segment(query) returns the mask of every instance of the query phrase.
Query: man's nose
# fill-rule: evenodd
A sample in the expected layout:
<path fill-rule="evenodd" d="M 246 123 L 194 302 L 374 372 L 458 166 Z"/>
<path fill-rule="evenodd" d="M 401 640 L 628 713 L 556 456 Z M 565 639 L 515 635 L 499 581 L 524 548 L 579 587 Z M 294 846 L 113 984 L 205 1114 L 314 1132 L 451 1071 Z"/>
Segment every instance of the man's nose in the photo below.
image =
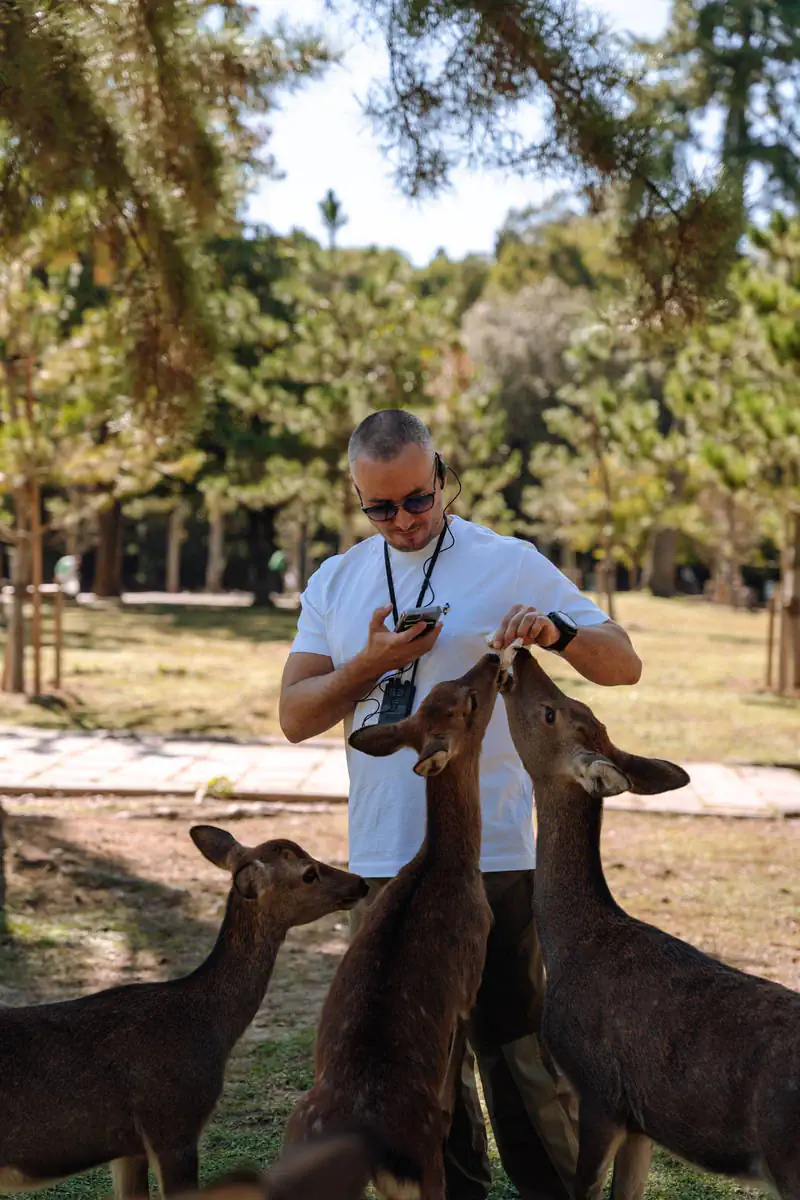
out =
<path fill-rule="evenodd" d="M 412 526 L 414 522 L 414 515 L 409 513 L 404 509 L 400 507 L 395 518 L 395 523 L 399 529 L 406 530 Z"/>

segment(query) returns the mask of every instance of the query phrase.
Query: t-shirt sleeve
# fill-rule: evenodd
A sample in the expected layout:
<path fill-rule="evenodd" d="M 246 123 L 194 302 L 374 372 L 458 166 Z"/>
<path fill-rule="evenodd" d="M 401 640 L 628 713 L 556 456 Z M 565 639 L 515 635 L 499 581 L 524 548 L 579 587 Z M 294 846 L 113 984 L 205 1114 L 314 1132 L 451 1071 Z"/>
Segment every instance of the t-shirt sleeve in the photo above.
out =
<path fill-rule="evenodd" d="M 298 630 L 289 653 L 310 653 L 332 657 L 327 637 L 325 622 L 325 589 L 320 569 L 311 576 L 301 598 L 301 611 L 298 621 Z"/>
<path fill-rule="evenodd" d="M 544 613 L 559 611 L 568 615 L 580 626 L 589 626 L 603 623 L 610 618 L 548 559 L 530 544 L 524 544 L 516 594 L 512 602 L 531 604 Z"/>

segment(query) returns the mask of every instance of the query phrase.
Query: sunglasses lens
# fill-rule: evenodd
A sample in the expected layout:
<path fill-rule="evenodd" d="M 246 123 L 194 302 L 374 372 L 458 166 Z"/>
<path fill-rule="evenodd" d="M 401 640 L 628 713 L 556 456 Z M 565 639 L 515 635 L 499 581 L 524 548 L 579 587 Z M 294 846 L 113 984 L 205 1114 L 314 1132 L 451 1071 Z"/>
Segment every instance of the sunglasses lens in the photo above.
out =
<path fill-rule="evenodd" d="M 370 520 L 380 523 L 385 522 L 393 518 L 396 514 L 397 510 L 396 506 L 386 503 L 363 507 L 363 511 Z"/>
<path fill-rule="evenodd" d="M 435 497 L 434 493 L 429 493 L 423 495 L 413 496 L 406 499 L 403 506 L 408 513 L 413 514 L 419 514 L 428 511 L 433 505 Z"/>

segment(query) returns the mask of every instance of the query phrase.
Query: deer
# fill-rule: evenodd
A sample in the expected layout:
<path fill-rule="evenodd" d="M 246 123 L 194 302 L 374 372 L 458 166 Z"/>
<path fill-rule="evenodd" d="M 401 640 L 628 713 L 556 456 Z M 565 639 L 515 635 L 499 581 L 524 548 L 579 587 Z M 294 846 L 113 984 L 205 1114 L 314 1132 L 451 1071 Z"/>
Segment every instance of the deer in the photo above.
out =
<path fill-rule="evenodd" d="M 290 1148 L 266 1173 L 245 1167 L 230 1172 L 197 1192 L 186 1193 L 175 1200 L 358 1200 L 363 1194 L 381 1150 L 366 1130 L 352 1129 L 329 1136 L 322 1136 Z"/>
<path fill-rule="evenodd" d="M 451 1119 L 464 1025 L 473 1007 L 483 971 L 491 917 L 480 871 L 481 829 L 479 762 L 482 741 L 497 700 L 501 660 L 489 653 L 461 678 L 435 685 L 415 714 L 398 722 L 364 727 L 350 735 L 351 746 L 372 756 L 385 756 L 409 746 L 419 755 L 413 769 L 426 780 L 426 834 L 418 852 L 383 889 L 368 910 L 332 981 L 317 1027 L 315 1084 L 296 1106 L 287 1125 L 285 1144 L 290 1146 L 316 1135 L 336 1132 L 342 1124 L 361 1123 L 384 1148 L 370 1174 L 377 1189 L 388 1200 L 442 1200 L 444 1193 L 443 1145 Z"/>
<path fill-rule="evenodd" d="M 331 912 L 353 907 L 369 890 L 361 877 L 317 861 L 291 840 L 277 839 L 246 848 L 224 829 L 198 824 L 189 833 L 204 858 L 231 874 L 231 884 L 222 926 L 210 955 L 192 974 L 164 982 L 136 983 L 61 1002 L 0 1010 L 0 1191 L 31 1190 L 110 1162 L 116 1200 L 148 1194 L 148 1162 L 153 1166 L 163 1196 L 198 1187 L 198 1139 L 222 1092 L 226 1060 L 262 1004 L 278 953 L 290 927 L 309 923 Z"/>
<path fill-rule="evenodd" d="M 599 1200 L 609 1166 L 614 1162 L 613 1196 L 641 1200 L 655 1143 L 706 1171 L 770 1183 L 784 1200 L 800 1200 L 800 995 L 776 983 L 735 969 L 674 936 L 629 915 L 615 902 L 604 876 L 599 844 L 604 798 L 626 792 L 655 794 L 686 786 L 690 776 L 677 764 L 624 752 L 612 744 L 605 728 L 586 705 L 565 695 L 527 650 L 518 650 L 502 690 L 514 744 L 533 783 L 538 824 L 535 915 L 548 978 L 541 1033 L 547 1050 L 579 1096 L 579 1147 L 574 1200 Z"/>

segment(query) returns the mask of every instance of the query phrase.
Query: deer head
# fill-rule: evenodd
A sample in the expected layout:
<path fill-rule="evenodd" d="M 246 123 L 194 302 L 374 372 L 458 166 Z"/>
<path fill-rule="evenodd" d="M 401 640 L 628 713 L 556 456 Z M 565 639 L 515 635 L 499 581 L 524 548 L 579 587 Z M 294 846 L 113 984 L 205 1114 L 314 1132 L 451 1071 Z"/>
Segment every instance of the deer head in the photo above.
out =
<path fill-rule="evenodd" d="M 436 684 L 414 715 L 396 723 L 364 727 L 353 733 L 349 740 L 351 746 L 369 755 L 380 757 L 392 754 L 402 747 L 411 747 L 417 751 L 418 759 L 414 767 L 416 773 L 427 778 L 441 773 L 449 763 L 464 755 L 477 755 L 496 702 L 500 672 L 500 657 L 496 654 L 487 654 L 460 679 Z"/>
<path fill-rule="evenodd" d="M 207 824 L 191 827 L 190 835 L 198 849 L 211 862 L 232 875 L 232 886 L 243 899 L 269 914 L 270 921 L 287 928 L 312 922 L 333 911 L 352 908 L 368 891 L 368 886 L 360 876 L 329 866 L 314 859 L 295 843 L 284 839 L 270 840 L 254 848 L 244 847 L 227 831 Z"/>
<path fill-rule="evenodd" d="M 575 780 L 595 799 L 628 791 L 641 794 L 655 794 L 685 786 L 690 778 L 682 768 L 668 761 L 629 754 L 613 745 L 604 726 L 586 705 L 565 695 L 527 650 L 518 650 L 514 659 L 512 672 L 504 679 L 502 688 L 514 745 L 535 785 L 548 779 Z"/>

